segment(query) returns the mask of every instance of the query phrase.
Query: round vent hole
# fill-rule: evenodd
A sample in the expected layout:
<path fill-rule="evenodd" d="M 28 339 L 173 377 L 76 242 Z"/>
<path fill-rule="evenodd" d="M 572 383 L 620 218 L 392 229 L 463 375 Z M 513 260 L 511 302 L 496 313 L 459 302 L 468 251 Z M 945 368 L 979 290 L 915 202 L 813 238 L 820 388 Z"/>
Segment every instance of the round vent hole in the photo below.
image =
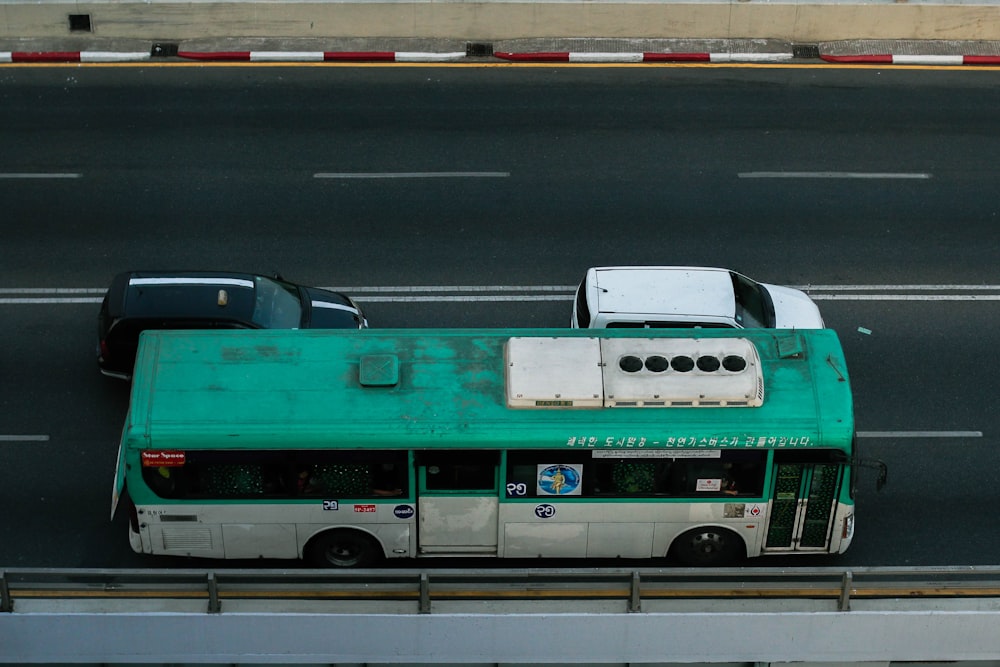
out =
<path fill-rule="evenodd" d="M 722 360 L 722 365 L 727 371 L 734 372 L 739 372 L 745 370 L 747 363 L 743 357 L 736 355 L 728 355 Z"/>
<path fill-rule="evenodd" d="M 638 356 L 628 355 L 622 357 L 619 362 L 619 365 L 622 370 L 626 372 L 633 373 L 640 371 L 643 367 L 643 362 Z"/>
<path fill-rule="evenodd" d="M 675 371 L 682 372 L 689 372 L 694 368 L 695 364 L 692 358 L 684 355 L 675 356 L 671 361 L 671 365 Z"/>
<path fill-rule="evenodd" d="M 716 372 L 720 367 L 720 362 L 718 358 L 713 356 L 704 355 L 699 357 L 697 361 L 697 365 L 698 369 L 704 372 Z"/>
<path fill-rule="evenodd" d="M 657 355 L 653 355 L 646 358 L 645 363 L 646 369 L 652 372 L 659 373 L 666 371 L 669 367 L 669 361 L 665 357 Z"/>

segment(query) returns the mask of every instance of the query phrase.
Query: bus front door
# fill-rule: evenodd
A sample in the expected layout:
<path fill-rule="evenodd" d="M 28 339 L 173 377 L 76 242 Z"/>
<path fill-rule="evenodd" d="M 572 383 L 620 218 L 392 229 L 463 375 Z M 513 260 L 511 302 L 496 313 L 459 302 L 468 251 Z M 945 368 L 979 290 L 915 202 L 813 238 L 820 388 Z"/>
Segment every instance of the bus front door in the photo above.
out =
<path fill-rule="evenodd" d="M 807 551 L 824 552 L 829 550 L 835 506 L 845 466 L 834 463 L 820 462 L 810 463 L 782 461 L 782 452 L 776 452 L 772 483 L 768 527 L 762 551 L 767 552 L 794 551 Z"/>
<path fill-rule="evenodd" d="M 417 459 L 418 495 L 417 501 L 418 521 L 418 554 L 425 555 L 498 555 L 498 481 L 499 457 L 496 452 L 450 451 L 438 453 L 422 453 Z"/>

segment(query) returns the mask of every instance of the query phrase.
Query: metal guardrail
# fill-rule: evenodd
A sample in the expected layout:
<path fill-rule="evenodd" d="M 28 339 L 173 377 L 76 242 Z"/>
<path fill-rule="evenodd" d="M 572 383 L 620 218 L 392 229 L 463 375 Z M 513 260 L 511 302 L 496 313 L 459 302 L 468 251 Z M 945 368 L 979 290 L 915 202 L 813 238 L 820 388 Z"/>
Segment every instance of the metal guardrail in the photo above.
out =
<path fill-rule="evenodd" d="M 0 613 L 15 613 L 19 601 L 139 600 L 143 601 L 204 600 L 206 614 L 221 614 L 225 601 L 252 600 L 287 603 L 303 601 L 349 603 L 407 602 L 414 613 L 432 614 L 437 603 L 478 601 L 496 604 L 554 601 L 617 601 L 629 613 L 643 612 L 643 605 L 660 600 L 833 600 L 838 611 L 849 612 L 853 601 L 883 599 L 1000 598 L 1000 566 L 972 566 L 968 567 L 844 568 L 618 569 L 331 570 L 61 569 L 0 569 Z"/>

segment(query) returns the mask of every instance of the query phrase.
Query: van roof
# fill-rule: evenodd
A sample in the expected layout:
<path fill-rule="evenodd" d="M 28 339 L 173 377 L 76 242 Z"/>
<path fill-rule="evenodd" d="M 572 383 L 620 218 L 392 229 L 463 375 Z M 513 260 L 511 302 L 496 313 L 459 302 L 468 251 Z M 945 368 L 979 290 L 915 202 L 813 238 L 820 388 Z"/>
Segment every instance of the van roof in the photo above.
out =
<path fill-rule="evenodd" d="M 731 274 L 727 269 L 707 267 L 622 267 L 593 267 L 592 284 L 597 287 L 597 310 L 602 313 L 665 314 L 663 315 L 733 317 L 737 311 Z"/>

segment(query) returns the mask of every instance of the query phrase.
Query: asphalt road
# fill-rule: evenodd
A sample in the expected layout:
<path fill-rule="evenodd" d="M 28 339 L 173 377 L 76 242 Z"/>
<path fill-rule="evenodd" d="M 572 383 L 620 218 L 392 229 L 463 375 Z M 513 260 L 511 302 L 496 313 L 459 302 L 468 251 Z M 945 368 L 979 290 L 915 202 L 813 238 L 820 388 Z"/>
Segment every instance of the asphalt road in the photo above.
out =
<path fill-rule="evenodd" d="M 281 273 L 298 282 L 354 289 L 375 327 L 566 326 L 570 316 L 569 291 L 588 266 L 615 264 L 726 265 L 768 282 L 812 286 L 828 324 L 839 332 L 848 356 L 864 453 L 889 463 L 889 486 L 876 494 L 871 473 L 862 473 L 856 543 L 844 557 L 811 559 L 809 565 L 995 565 L 1000 548 L 997 391 L 991 351 L 1000 344 L 996 155 L 1000 152 L 1000 72 L 814 68 L 662 67 L 0 67 L 0 313 L 5 324 L 0 333 L 0 506 L 5 510 L 0 565 L 8 567 L 130 567 L 205 564 L 136 556 L 128 548 L 122 517 L 109 522 L 111 480 L 128 387 L 98 376 L 94 361 L 96 302 L 115 271 L 136 268 L 221 268 Z M 806 562 L 767 559 L 761 565 Z"/>

